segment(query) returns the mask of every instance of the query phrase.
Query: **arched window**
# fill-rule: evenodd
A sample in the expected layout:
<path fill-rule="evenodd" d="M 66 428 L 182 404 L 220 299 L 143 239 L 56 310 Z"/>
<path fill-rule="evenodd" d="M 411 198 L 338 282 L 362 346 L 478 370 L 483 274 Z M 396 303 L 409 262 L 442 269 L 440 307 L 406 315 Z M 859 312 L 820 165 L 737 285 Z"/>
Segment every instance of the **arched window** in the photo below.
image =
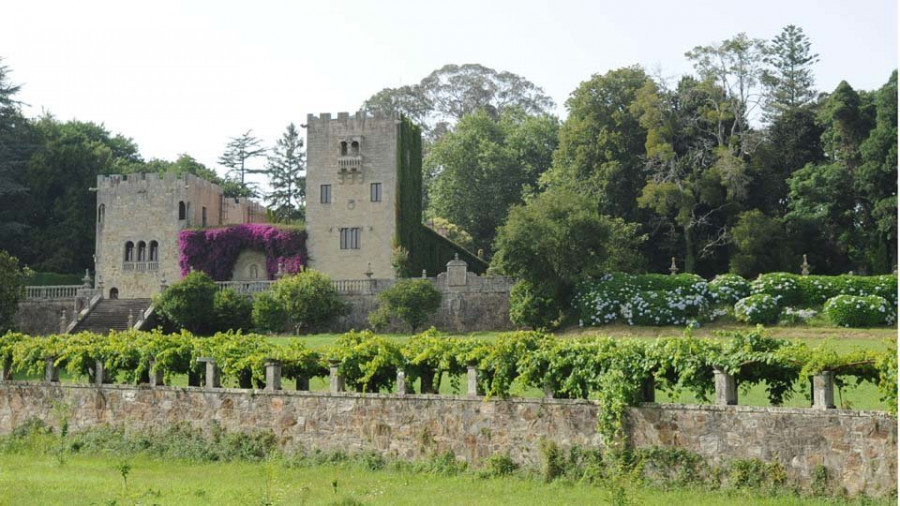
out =
<path fill-rule="evenodd" d="M 348 153 L 348 148 L 347 143 L 346 141 L 342 141 L 340 146 L 341 152 L 340 151 L 341 156 L 346 156 Z"/>
<path fill-rule="evenodd" d="M 137 247 L 137 261 L 141 262 L 146 261 L 146 243 L 143 241 L 139 241 Z"/>
<path fill-rule="evenodd" d="M 125 243 L 125 247 L 124 262 L 134 262 L 134 242 L 129 241 Z"/>
<path fill-rule="evenodd" d="M 159 258 L 158 257 L 158 242 L 154 240 L 150 242 L 149 247 L 149 261 L 154 262 L 158 262 Z"/>
<path fill-rule="evenodd" d="M 178 220 L 182 220 L 186 219 L 186 206 L 184 202 L 183 201 L 179 201 L 178 208 Z"/>
<path fill-rule="evenodd" d="M 118 299 L 119 292 L 117 288 L 114 287 L 110 289 L 109 294 L 109 298 L 112 299 Z"/>
<path fill-rule="evenodd" d="M 98 212 L 97 219 L 98 223 L 103 223 L 105 218 L 105 204 L 100 204 L 98 208 Z"/>
<path fill-rule="evenodd" d="M 351 145 L 351 155 L 356 156 L 360 155 L 359 154 L 359 150 L 360 146 L 359 147 L 359 142 L 355 141 L 353 141 Z"/>

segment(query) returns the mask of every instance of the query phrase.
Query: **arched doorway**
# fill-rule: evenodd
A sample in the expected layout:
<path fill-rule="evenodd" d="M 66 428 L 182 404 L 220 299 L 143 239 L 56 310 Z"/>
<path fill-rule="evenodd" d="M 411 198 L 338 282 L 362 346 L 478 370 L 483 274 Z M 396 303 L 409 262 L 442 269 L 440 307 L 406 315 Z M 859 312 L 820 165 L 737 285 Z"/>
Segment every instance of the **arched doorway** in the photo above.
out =
<path fill-rule="evenodd" d="M 109 298 L 114 300 L 118 298 L 119 292 L 117 288 L 114 287 L 110 289 L 109 294 Z"/>

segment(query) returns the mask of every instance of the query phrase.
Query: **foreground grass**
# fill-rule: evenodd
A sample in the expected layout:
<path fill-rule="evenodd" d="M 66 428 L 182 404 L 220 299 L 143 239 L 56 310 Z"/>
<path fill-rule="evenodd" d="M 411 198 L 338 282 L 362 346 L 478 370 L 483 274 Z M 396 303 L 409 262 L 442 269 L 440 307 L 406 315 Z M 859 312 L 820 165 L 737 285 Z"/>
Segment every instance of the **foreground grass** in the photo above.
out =
<path fill-rule="evenodd" d="M 5 454 L 0 462 L 0 505 L 141 504 L 178 505 L 322 504 L 365 505 L 418 505 L 426 504 L 481 505 L 612 504 L 671 505 L 675 504 L 710 505 L 816 505 L 858 503 L 876 505 L 894 504 L 895 499 L 845 501 L 785 494 L 777 495 L 751 490 L 705 491 L 694 489 L 662 490 L 631 485 L 615 488 L 563 481 L 547 484 L 526 475 L 483 479 L 473 472 L 449 476 L 388 469 L 374 471 L 363 469 L 358 463 L 347 462 L 290 468 L 280 461 L 195 463 L 182 461 L 165 461 L 139 455 L 126 460 L 115 457 L 76 455 L 61 459 L 34 452 Z M 127 464 L 127 482 L 122 476 Z"/>

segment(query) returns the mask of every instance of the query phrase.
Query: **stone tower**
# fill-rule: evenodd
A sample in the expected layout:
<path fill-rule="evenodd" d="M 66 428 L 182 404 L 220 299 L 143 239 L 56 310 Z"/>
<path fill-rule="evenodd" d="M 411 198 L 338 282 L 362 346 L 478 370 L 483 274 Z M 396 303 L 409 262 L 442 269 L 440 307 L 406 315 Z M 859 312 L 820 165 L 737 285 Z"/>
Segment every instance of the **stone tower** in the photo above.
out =
<path fill-rule="evenodd" d="M 153 173 L 123 175 L 98 176 L 97 187 L 95 262 L 97 288 L 102 288 L 104 298 L 146 298 L 158 293 L 162 282 L 171 283 L 180 279 L 178 233 L 183 229 L 265 221 L 265 209 L 257 203 L 244 199 L 225 198 L 219 186 L 189 173 L 181 177 L 168 173 L 163 176 Z"/>
<path fill-rule="evenodd" d="M 399 205 L 398 162 L 401 122 L 399 115 L 376 114 L 371 116 L 361 112 L 352 115 L 341 112 L 334 118 L 328 113 L 319 116 L 309 115 L 307 121 L 307 220 L 309 265 L 335 279 L 395 278 L 392 263 L 392 246 L 398 227 Z"/>

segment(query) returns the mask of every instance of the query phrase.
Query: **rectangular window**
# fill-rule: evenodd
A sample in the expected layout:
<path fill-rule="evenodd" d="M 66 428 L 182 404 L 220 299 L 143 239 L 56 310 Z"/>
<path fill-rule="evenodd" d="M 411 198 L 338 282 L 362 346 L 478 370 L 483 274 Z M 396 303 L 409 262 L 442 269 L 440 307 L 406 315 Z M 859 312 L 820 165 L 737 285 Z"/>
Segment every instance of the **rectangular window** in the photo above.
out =
<path fill-rule="evenodd" d="M 320 186 L 320 202 L 324 204 L 331 203 L 331 184 L 324 184 Z"/>
<path fill-rule="evenodd" d="M 344 250 L 353 249 L 360 249 L 360 228 L 340 228 L 340 249 Z"/>
<path fill-rule="evenodd" d="M 370 198 L 372 202 L 382 202 L 382 183 L 371 183 L 370 188 Z"/>

